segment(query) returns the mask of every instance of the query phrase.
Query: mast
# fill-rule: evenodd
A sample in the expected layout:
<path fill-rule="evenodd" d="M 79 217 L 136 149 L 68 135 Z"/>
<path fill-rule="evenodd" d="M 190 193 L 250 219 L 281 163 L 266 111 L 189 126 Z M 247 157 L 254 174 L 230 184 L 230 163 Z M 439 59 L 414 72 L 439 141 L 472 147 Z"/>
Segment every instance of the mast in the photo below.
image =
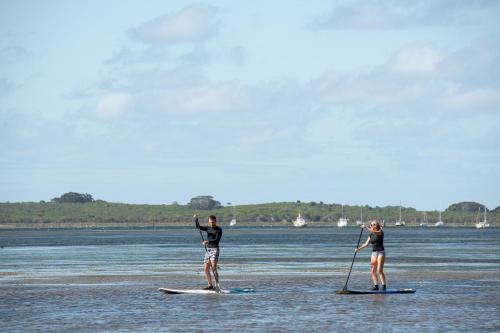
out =
<path fill-rule="evenodd" d="M 401 203 L 400 201 L 399 214 L 399 221 L 401 224 L 402 218 L 401 207 Z"/>

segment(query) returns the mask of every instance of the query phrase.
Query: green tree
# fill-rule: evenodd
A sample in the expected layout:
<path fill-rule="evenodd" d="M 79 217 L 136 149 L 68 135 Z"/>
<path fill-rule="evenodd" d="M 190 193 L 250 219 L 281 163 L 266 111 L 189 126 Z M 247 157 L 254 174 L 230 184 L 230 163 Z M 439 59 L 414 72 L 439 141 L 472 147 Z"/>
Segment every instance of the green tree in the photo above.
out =
<path fill-rule="evenodd" d="M 50 201 L 60 203 L 85 203 L 94 202 L 93 196 L 87 193 L 83 194 L 82 194 L 74 192 L 69 192 L 64 194 L 57 198 L 54 198 Z"/>
<path fill-rule="evenodd" d="M 456 203 L 449 206 L 446 211 L 453 211 L 460 212 L 464 211 L 471 212 L 476 212 L 480 209 L 484 209 L 485 207 L 484 205 L 476 202 L 459 202 L 461 203 Z"/>
<path fill-rule="evenodd" d="M 191 208 L 195 209 L 206 210 L 217 209 L 222 207 L 221 203 L 218 201 L 214 200 L 213 196 L 198 196 L 191 199 L 189 204 L 188 204 Z"/>

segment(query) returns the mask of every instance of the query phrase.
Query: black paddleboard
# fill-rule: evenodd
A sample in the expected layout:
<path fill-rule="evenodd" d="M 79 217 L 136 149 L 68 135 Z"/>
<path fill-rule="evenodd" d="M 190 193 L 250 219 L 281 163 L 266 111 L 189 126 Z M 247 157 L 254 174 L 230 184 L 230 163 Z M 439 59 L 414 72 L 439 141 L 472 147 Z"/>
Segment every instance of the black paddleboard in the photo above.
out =
<path fill-rule="evenodd" d="M 414 293 L 417 291 L 413 289 L 388 289 L 386 290 L 340 290 L 336 291 L 336 294 L 349 295 L 354 295 L 373 294 L 409 294 Z"/>

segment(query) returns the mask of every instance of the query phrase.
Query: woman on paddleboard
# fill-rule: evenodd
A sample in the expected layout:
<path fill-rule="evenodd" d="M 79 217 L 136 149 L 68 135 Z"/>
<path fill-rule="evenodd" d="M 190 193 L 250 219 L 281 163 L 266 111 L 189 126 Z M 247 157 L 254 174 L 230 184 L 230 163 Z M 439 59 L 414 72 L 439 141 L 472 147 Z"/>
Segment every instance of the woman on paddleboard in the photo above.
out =
<path fill-rule="evenodd" d="M 207 240 L 203 240 L 203 244 L 205 247 L 204 267 L 204 271 L 208 286 L 202 289 L 206 290 L 210 290 L 214 289 L 211 278 L 210 269 L 212 269 L 214 277 L 216 287 L 218 288 L 219 281 L 219 277 L 217 269 L 218 260 L 219 256 L 219 243 L 222 236 L 222 229 L 216 225 L 216 216 L 210 215 L 208 219 L 208 226 L 200 226 L 197 215 L 194 215 L 195 223 L 196 228 L 200 230 L 200 235 L 202 230 L 207 233 Z"/>
<path fill-rule="evenodd" d="M 377 272 L 382 284 L 382 290 L 386 290 L 386 281 L 385 276 L 383 270 L 385 259 L 385 252 L 383 243 L 384 233 L 378 221 L 374 220 L 370 222 L 370 226 L 366 227 L 366 228 L 370 233 L 369 237 L 363 245 L 355 249 L 356 253 L 370 244 L 372 245 L 371 266 L 371 275 L 374 285 L 373 290 L 379 290 L 378 280 L 377 277 Z"/>

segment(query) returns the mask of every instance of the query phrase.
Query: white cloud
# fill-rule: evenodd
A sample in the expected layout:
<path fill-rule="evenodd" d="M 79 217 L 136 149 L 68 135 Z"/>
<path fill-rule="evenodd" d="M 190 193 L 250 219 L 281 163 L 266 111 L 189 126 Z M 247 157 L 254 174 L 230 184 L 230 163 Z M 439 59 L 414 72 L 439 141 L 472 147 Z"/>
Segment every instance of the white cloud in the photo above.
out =
<path fill-rule="evenodd" d="M 294 129 L 284 127 L 280 128 L 276 126 L 277 127 L 272 127 L 263 125 L 262 127 L 257 127 L 253 129 L 251 135 L 247 135 L 240 138 L 239 143 L 239 147 L 253 148 L 258 147 L 264 145 L 270 145 L 279 141 L 286 142 L 292 138 L 294 133 Z"/>
<path fill-rule="evenodd" d="M 350 144 L 360 138 L 365 136 L 360 134 L 362 133 L 357 131 L 359 122 L 354 114 L 340 111 L 335 112 L 329 112 L 322 117 L 313 120 L 308 123 L 304 130 L 304 134 L 306 139 L 317 144 L 328 142 L 341 145 Z"/>
<path fill-rule="evenodd" d="M 496 74 L 500 57 L 499 48 L 491 44 L 491 40 L 483 40 L 479 43 L 475 42 L 459 51 L 447 54 L 429 47 L 408 47 L 401 50 L 384 65 L 367 72 L 346 74 L 329 73 L 312 83 L 313 88 L 321 107 L 325 112 L 306 124 L 305 139 L 318 146 L 334 146 L 336 150 L 345 147 L 353 147 L 353 151 L 360 151 L 367 146 L 371 149 L 380 150 L 380 159 L 394 158 L 398 165 L 412 160 L 417 166 L 416 155 L 410 155 L 412 150 L 424 152 L 430 149 L 439 149 L 444 157 L 448 151 L 452 156 L 458 151 L 464 151 L 463 156 L 469 156 L 469 150 L 482 149 L 483 157 L 492 153 L 493 146 L 499 139 L 497 131 L 491 130 L 500 124 L 500 79 Z M 498 162 L 498 153 L 495 158 Z"/>
<path fill-rule="evenodd" d="M 248 101 L 247 93 L 244 88 L 235 84 L 223 84 L 221 85 L 209 85 L 194 87 L 192 88 L 168 90 L 161 93 L 155 98 L 157 107 L 163 111 L 177 113 L 215 112 L 239 110 L 246 108 Z"/>
<path fill-rule="evenodd" d="M 473 89 L 467 91 L 451 93 L 442 97 L 441 100 L 442 105 L 451 109 L 458 109 L 474 111 L 481 110 L 492 110 L 500 112 L 500 90 L 490 89 Z"/>
<path fill-rule="evenodd" d="M 402 4 L 377 1 L 358 1 L 339 5 L 334 8 L 332 12 L 316 20 L 312 26 L 322 29 L 388 29 L 396 26 L 408 24 L 407 16 L 408 16 L 409 8 L 404 9 Z"/>
<path fill-rule="evenodd" d="M 399 51 L 390 63 L 390 65 L 394 72 L 401 74 L 429 74 L 435 71 L 437 66 L 443 57 L 439 51 L 429 47 L 420 47 L 418 48 L 406 48 Z"/>
<path fill-rule="evenodd" d="M 167 49 L 162 47 L 155 46 L 151 46 L 143 50 L 132 50 L 128 48 L 123 48 L 115 53 L 112 57 L 105 61 L 110 64 L 119 64 L 123 65 L 128 66 L 136 64 L 145 64 L 153 62 L 158 63 L 164 62 L 168 59 L 170 55 Z"/>
<path fill-rule="evenodd" d="M 110 93 L 104 95 L 100 97 L 98 103 L 97 102 L 96 114 L 99 118 L 104 119 L 112 119 L 116 118 L 133 107 L 134 103 L 134 99 L 131 95 L 124 93 Z"/>
<path fill-rule="evenodd" d="M 469 45 L 446 56 L 439 65 L 439 79 L 455 82 L 459 87 L 472 89 L 477 88 L 486 88 L 493 87 L 500 90 L 500 66 L 498 66 L 500 59 L 500 45 L 498 41 L 500 37 L 499 33 L 485 36 L 474 41 Z"/>
<path fill-rule="evenodd" d="M 193 4 L 184 8 L 174 15 L 163 15 L 145 23 L 129 31 L 131 37 L 141 42 L 148 43 L 165 43 L 196 42 L 207 40 L 216 33 L 220 25 L 219 18 L 219 9 L 213 6 L 198 4 Z"/>
<path fill-rule="evenodd" d="M 462 61 L 482 55 L 484 48 L 474 46 L 454 55 L 453 61 L 441 51 L 429 46 L 411 45 L 400 50 L 383 65 L 365 72 L 337 74 L 329 73 L 311 82 L 277 79 L 253 85 L 212 81 L 206 77 L 206 65 L 214 59 L 221 60 L 221 50 L 214 51 L 194 29 L 186 29 L 189 33 L 173 33 L 179 26 L 171 15 L 142 25 L 141 39 L 135 34 L 136 41 L 147 42 L 146 46 L 137 44 L 110 61 L 112 67 L 107 82 L 98 88 L 102 93 L 96 113 L 102 119 L 117 119 L 112 122 L 97 122 L 93 118 L 77 138 L 93 138 L 93 142 L 105 142 L 102 156 L 111 151 L 118 155 L 119 145 L 128 147 L 122 165 L 134 165 L 140 161 L 166 166 L 176 159 L 183 165 L 189 157 L 209 155 L 212 160 L 229 160 L 244 164 L 248 160 L 258 161 L 257 167 L 270 162 L 299 167 L 313 164 L 323 171 L 357 168 L 362 173 L 377 170 L 377 175 L 386 176 L 393 171 L 413 169 L 416 173 L 425 173 L 427 164 L 419 159 L 418 151 L 422 156 L 431 146 L 445 156 L 452 150 L 479 144 L 483 149 L 488 142 L 494 142 L 498 135 L 490 131 L 478 137 L 479 128 L 471 112 L 441 112 L 447 109 L 455 111 L 467 100 L 469 104 L 483 102 L 489 98 L 489 105 L 494 105 L 496 96 L 493 92 L 472 92 L 480 88 L 473 81 L 465 87 L 460 75 L 466 72 L 482 78 L 492 72 L 483 66 L 484 61 Z M 235 63 L 245 63 L 245 54 L 242 49 L 231 49 Z M 487 58 L 491 64 L 496 63 L 498 53 L 487 53 Z M 499 118 L 492 113 L 489 119 L 493 123 Z M 462 131 L 461 123 L 469 126 L 467 132 Z M 469 159 L 466 151 L 459 162 Z M 134 106 L 139 112 L 126 112 Z M 365 169 L 367 161 L 374 166 Z"/>
<path fill-rule="evenodd" d="M 427 87 L 417 80 L 406 79 L 398 76 L 394 76 L 390 70 L 386 70 L 391 66 L 386 66 L 375 71 L 353 75 L 335 76 L 329 74 L 315 82 L 315 89 L 319 97 L 324 103 L 342 105 L 367 105 L 372 107 L 391 106 L 414 100 L 422 96 L 425 92 Z"/>
<path fill-rule="evenodd" d="M 329 73 L 314 82 L 314 89 L 321 100 L 328 105 L 337 106 L 353 106 L 373 109 L 383 110 L 387 112 L 436 112 L 448 109 L 452 110 L 473 111 L 487 111 L 500 108 L 499 98 L 500 86 L 500 79 L 497 75 L 498 69 L 497 63 L 500 59 L 500 48 L 492 44 L 492 39 L 481 39 L 460 50 L 446 55 L 441 51 L 430 47 L 412 46 L 406 47 L 397 52 L 386 64 L 367 72 L 339 75 L 335 73 Z"/>
<path fill-rule="evenodd" d="M 403 29 L 421 26 L 441 26 L 475 24 L 476 25 L 485 23 L 483 18 L 488 17 L 493 23 L 496 18 L 494 11 L 499 9 L 499 3 L 494 1 L 441 0 L 425 0 L 421 1 L 401 0 L 365 0 L 361 1 L 352 1 L 338 5 L 329 13 L 313 22 L 312 27 L 322 29 L 354 29 L 365 30 L 388 29 Z M 482 21 L 474 15 L 481 13 Z"/>

